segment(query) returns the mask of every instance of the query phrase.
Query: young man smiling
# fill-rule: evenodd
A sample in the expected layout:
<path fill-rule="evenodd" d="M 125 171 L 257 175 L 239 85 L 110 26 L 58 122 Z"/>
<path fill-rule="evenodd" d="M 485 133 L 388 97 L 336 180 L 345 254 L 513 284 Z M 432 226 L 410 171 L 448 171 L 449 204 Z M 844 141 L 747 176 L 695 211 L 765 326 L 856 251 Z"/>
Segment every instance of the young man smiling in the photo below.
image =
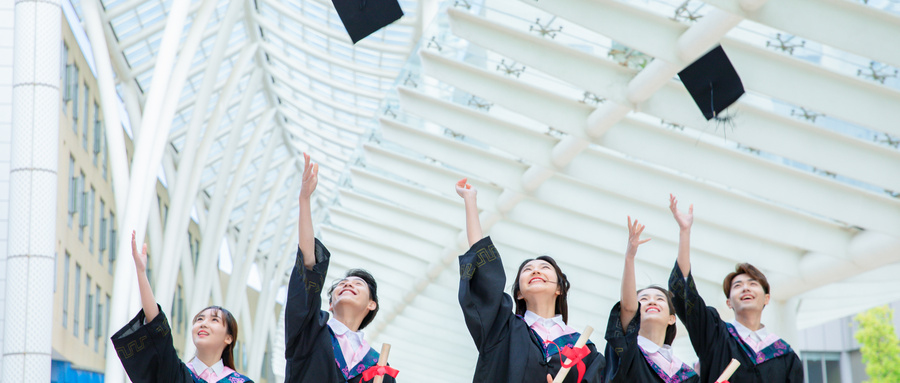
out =
<path fill-rule="evenodd" d="M 343 278 L 332 285 L 328 291 L 329 299 L 329 311 L 334 314 L 330 320 L 328 312 L 321 310 L 321 294 L 331 255 L 323 244 L 314 238 L 311 215 L 310 198 L 316 187 L 318 164 L 311 164 L 309 155 L 304 153 L 305 165 L 300 196 L 299 231 L 299 247 L 289 284 L 285 318 L 286 342 L 285 354 L 286 360 L 285 382 L 296 383 L 357 383 L 362 380 L 363 372 L 377 364 L 379 355 L 365 340 L 361 330 L 371 323 L 378 311 L 377 285 L 373 276 L 364 270 L 358 269 L 349 270 Z M 385 374 L 384 383 L 396 383 L 393 377 Z"/>
<path fill-rule="evenodd" d="M 673 293 L 676 313 L 687 329 L 694 349 L 700 360 L 700 370 L 701 382 L 714 383 L 733 357 L 742 364 L 728 381 L 732 383 L 800 383 L 804 381 L 801 362 L 788 343 L 767 329 L 761 322 L 762 313 L 770 298 L 769 285 L 764 274 L 748 263 L 738 264 L 734 272 L 727 275 L 723 282 L 723 289 L 728 307 L 734 311 L 735 318 L 734 322 L 724 322 L 714 307 L 708 307 L 698 293 L 691 273 L 690 256 L 690 228 L 693 222 L 692 205 L 686 213 L 678 211 L 676 198 L 670 195 L 670 209 L 680 228 L 680 239 L 677 262 L 669 279 L 669 290 Z"/>

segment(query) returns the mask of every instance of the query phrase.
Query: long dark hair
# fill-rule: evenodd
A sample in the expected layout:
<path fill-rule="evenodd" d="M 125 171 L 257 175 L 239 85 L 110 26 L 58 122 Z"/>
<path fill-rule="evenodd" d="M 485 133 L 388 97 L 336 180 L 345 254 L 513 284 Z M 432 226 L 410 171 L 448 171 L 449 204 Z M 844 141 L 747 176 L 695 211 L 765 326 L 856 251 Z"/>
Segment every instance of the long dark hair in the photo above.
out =
<path fill-rule="evenodd" d="M 637 291 L 638 296 L 642 291 L 650 289 L 655 289 L 663 293 L 667 300 L 669 312 L 670 315 L 675 315 L 675 307 L 673 301 L 673 294 L 669 291 L 659 286 L 653 285 Z M 677 330 L 676 322 L 667 326 L 665 337 L 664 344 L 672 346 L 671 345 L 675 338 Z"/>
<path fill-rule="evenodd" d="M 566 276 L 553 258 L 547 255 L 543 255 L 533 259 L 527 259 L 521 263 L 516 274 L 515 280 L 512 286 L 512 292 L 515 303 L 515 309 L 516 315 L 524 315 L 527 309 L 525 300 L 518 298 L 520 291 L 519 280 L 522 270 L 527 263 L 536 260 L 542 260 L 548 262 L 554 269 L 556 273 L 560 294 L 556 297 L 555 306 L 555 314 L 561 314 L 564 322 L 568 323 L 567 293 L 570 287 L 570 284 Z"/>
<path fill-rule="evenodd" d="M 234 360 L 233 351 L 238 338 L 238 325 L 232 313 L 223 307 L 217 306 L 210 306 L 203 309 L 195 315 L 193 321 L 195 322 L 197 317 L 204 312 L 208 310 L 214 310 L 216 316 L 224 320 L 226 326 L 227 334 L 232 336 L 232 342 L 226 345 L 221 355 L 224 365 L 236 371 Z"/>
<path fill-rule="evenodd" d="M 329 300 L 330 305 L 332 302 L 332 294 L 336 287 L 341 281 L 351 277 L 357 277 L 363 280 L 367 284 L 370 295 L 370 299 L 376 303 L 376 308 L 365 315 L 359 327 L 359 331 L 363 329 L 374 320 L 374 318 L 379 310 L 380 306 L 378 303 L 377 290 L 377 284 L 373 275 L 364 269 L 352 269 L 347 271 L 345 277 L 340 280 L 335 281 L 331 286 L 328 292 Z"/>

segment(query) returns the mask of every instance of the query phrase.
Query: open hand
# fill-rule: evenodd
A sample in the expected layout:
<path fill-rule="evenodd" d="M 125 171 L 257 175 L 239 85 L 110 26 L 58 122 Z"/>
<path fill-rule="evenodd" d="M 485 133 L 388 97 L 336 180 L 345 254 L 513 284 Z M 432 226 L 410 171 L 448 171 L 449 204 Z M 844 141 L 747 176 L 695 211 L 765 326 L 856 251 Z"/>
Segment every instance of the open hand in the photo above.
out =
<path fill-rule="evenodd" d="M 135 265 L 136 270 L 141 273 L 145 273 L 147 264 L 147 244 L 143 244 L 140 254 L 137 250 L 135 235 L 135 233 L 133 230 L 131 243 L 132 247 L 132 254 L 134 259 Z"/>
<path fill-rule="evenodd" d="M 633 223 L 629 215 L 628 220 L 629 238 L 626 251 L 626 256 L 633 257 L 636 255 L 637 250 L 638 246 L 647 242 L 651 240 L 651 238 L 641 240 L 640 236 L 643 231 L 645 226 L 638 223 L 639 222 L 635 219 Z"/>
<path fill-rule="evenodd" d="M 300 197 L 302 199 L 309 200 L 317 185 L 318 164 L 311 163 L 311 159 L 309 154 L 303 153 L 305 161 Z"/>
<path fill-rule="evenodd" d="M 464 199 L 474 198 L 477 194 L 477 191 L 472 184 L 467 184 L 467 178 L 464 178 L 457 182 L 456 187 L 456 193 Z"/>
<path fill-rule="evenodd" d="M 687 213 L 682 212 L 678 210 L 677 205 L 677 199 L 674 195 L 670 194 L 670 208 L 677 223 L 682 230 L 690 229 L 692 225 L 693 221 L 693 204 L 690 205 Z"/>

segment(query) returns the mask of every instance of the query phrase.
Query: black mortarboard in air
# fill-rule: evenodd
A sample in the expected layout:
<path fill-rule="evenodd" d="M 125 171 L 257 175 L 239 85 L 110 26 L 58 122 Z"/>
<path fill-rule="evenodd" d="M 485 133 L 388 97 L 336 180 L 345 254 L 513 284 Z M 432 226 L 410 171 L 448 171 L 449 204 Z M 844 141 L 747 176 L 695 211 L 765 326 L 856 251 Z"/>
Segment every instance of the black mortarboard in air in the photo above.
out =
<path fill-rule="evenodd" d="M 740 78 L 720 44 L 680 72 L 679 77 L 700 109 L 707 120 L 717 117 L 719 113 L 737 101 L 745 92 Z"/>
<path fill-rule="evenodd" d="M 397 0 L 332 0 L 342 22 L 349 34 L 354 44 L 360 40 L 399 19 L 404 15 Z"/>

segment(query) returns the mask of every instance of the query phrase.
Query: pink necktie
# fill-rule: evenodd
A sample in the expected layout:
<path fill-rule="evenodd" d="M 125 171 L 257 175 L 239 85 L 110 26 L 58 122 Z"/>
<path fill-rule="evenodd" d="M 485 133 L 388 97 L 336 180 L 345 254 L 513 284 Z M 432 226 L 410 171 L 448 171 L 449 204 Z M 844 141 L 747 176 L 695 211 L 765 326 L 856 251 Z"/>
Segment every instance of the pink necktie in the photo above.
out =
<path fill-rule="evenodd" d="M 199 376 L 199 378 L 209 383 L 210 381 L 209 377 L 210 378 L 214 376 L 214 374 L 211 368 L 208 368 L 202 372 Z"/>

